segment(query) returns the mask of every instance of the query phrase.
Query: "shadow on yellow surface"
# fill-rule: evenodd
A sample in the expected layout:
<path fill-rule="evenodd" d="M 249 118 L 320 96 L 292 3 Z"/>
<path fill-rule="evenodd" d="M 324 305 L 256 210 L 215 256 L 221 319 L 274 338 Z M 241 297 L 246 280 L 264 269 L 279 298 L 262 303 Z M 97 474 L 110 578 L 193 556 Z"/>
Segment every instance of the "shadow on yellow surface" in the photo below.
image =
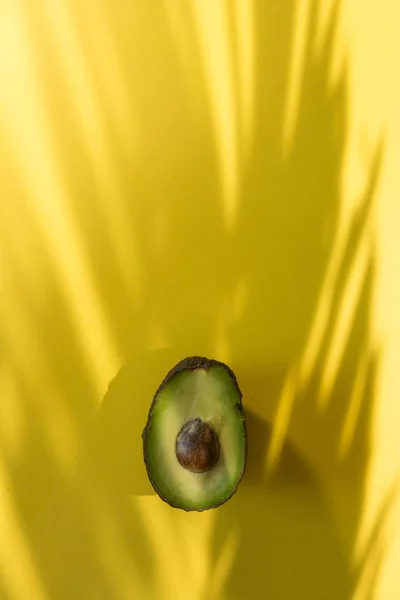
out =
<path fill-rule="evenodd" d="M 374 250 L 370 222 L 380 167 L 380 150 L 372 157 L 362 196 L 344 234 L 341 219 L 341 182 L 347 129 L 348 75 L 346 64 L 334 84 L 330 80 L 339 10 L 333 11 L 322 43 L 317 44 L 318 2 L 310 10 L 295 122 L 290 143 L 284 149 L 283 134 L 297 18 L 294 1 L 253 1 L 254 100 L 251 106 L 252 135 L 247 143 L 239 117 L 231 119 L 232 139 L 236 145 L 237 191 L 232 220 L 228 221 L 220 154 L 221 142 L 195 15 L 187 3 L 177 1 L 164 9 L 160 1 L 103 3 L 23 3 L 25 13 L 14 17 L 29 50 L 17 59 L 16 76 L 2 106 L 1 158 L 5 176 L 1 184 L 5 212 L 0 225 L 1 254 L 5 280 L 1 314 L 5 354 L 3 370 L 2 468 L 5 487 L 4 521 L 8 548 L 2 547 L 4 598 L 121 598 L 262 599 L 350 600 L 363 569 L 352 560 L 362 509 L 378 354 L 371 342 L 369 315 L 374 283 Z M 155 505 L 142 462 L 140 437 L 154 389 L 175 361 L 174 355 L 204 354 L 230 362 L 244 393 L 249 426 L 250 457 L 247 473 L 234 499 L 211 514 L 193 515 Z M 232 96 L 226 103 L 239 113 L 242 81 L 236 69 L 231 70 Z M 238 64 L 234 10 L 226 8 L 230 54 Z M 148 535 L 154 518 L 171 534 Z M 383 514 L 368 552 L 379 545 Z M 112 383 L 98 415 L 97 407 L 110 379 Z M 149 357 L 149 350 L 166 347 L 166 351 Z"/>

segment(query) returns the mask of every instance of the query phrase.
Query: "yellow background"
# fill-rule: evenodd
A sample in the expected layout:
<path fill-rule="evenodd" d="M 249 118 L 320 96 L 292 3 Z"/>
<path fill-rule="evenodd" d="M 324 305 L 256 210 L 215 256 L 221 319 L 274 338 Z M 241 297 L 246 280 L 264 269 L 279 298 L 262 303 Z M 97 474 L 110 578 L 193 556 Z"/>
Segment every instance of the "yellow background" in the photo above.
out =
<path fill-rule="evenodd" d="M 398 76 L 400 11 L 398 0 L 307 1 L 281 0 L 0 0 L 0 598 L 16 600 L 62 599 L 219 600 L 351 600 L 389 600 L 400 597 L 400 514 L 398 497 L 400 389 L 400 89 Z M 249 434 L 249 459 L 246 475 L 235 497 L 217 510 L 196 514 L 171 509 L 152 492 L 143 467 L 140 437 L 152 396 L 165 373 L 179 359 L 194 352 L 227 361 L 236 373 L 244 395 Z"/>

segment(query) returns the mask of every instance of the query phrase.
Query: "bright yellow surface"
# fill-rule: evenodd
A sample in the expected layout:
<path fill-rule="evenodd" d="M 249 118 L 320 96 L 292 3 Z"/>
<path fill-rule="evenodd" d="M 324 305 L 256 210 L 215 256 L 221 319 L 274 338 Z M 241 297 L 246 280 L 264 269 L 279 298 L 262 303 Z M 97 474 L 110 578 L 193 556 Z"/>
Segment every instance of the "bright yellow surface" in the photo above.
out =
<path fill-rule="evenodd" d="M 109 599 L 172 600 L 388 600 L 400 598 L 400 514 L 397 481 L 400 464 L 400 88 L 399 84 L 400 8 L 398 0 L 340 2 L 309 0 L 0 0 L 0 598 L 15 600 Z M 192 352 L 226 360 L 235 371 L 244 394 L 249 434 L 248 471 L 234 499 L 218 509 L 197 515 L 171 509 L 152 493 L 143 466 L 140 437 L 153 392 L 168 369 L 179 359 Z"/>

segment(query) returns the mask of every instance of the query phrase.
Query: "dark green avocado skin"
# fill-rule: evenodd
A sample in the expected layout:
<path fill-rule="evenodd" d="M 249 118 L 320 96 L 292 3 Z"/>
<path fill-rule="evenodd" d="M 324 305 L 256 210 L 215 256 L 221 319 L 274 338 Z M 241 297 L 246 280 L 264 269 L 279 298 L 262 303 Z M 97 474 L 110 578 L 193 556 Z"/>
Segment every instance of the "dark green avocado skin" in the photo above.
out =
<path fill-rule="evenodd" d="M 236 492 L 246 470 L 248 445 L 247 442 L 247 434 L 246 425 L 242 401 L 242 394 L 236 376 L 230 367 L 224 363 L 217 360 L 199 356 L 191 356 L 185 358 L 179 362 L 167 373 L 154 395 L 150 408 L 147 421 L 142 434 L 144 462 L 149 480 L 153 488 L 159 497 L 171 507 L 180 509 L 190 513 L 192 511 L 201 512 L 212 509 L 217 508 L 231 499 Z M 152 413 L 159 394 L 166 385 L 174 376 L 183 371 L 188 370 L 204 369 L 207 370 L 218 366 L 224 368 L 230 376 L 236 389 L 238 396 L 238 400 L 236 407 L 242 419 L 245 439 L 245 458 L 242 472 L 237 484 L 230 495 L 223 501 L 203 509 L 184 508 L 171 503 L 158 489 L 152 477 L 147 461 L 147 431 L 151 423 Z"/>

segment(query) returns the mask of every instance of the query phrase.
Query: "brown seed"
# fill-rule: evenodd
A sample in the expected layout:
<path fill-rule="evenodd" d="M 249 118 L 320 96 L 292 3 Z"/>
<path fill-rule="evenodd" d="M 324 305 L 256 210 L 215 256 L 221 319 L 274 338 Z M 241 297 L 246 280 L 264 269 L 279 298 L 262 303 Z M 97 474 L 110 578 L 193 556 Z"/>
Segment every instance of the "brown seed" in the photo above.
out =
<path fill-rule="evenodd" d="M 180 464 L 186 469 L 195 473 L 203 473 L 213 468 L 218 461 L 220 453 L 220 447 L 218 437 L 208 424 L 203 421 L 198 417 L 187 422 L 182 428 L 177 437 L 176 444 L 176 455 Z"/>

